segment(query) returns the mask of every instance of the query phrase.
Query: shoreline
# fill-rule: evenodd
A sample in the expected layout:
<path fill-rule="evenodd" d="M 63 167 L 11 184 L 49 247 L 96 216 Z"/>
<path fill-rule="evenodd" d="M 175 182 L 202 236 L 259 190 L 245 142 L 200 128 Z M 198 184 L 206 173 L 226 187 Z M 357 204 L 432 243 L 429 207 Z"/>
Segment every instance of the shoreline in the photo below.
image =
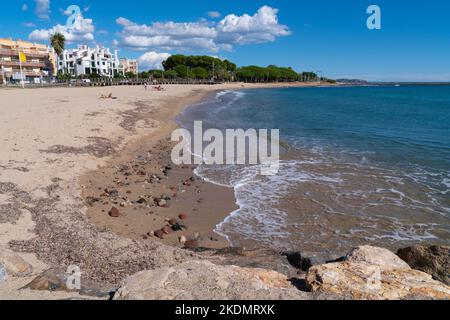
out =
<path fill-rule="evenodd" d="M 171 165 L 169 133 L 178 127 L 174 119 L 188 108 L 194 106 L 212 94 L 228 90 L 235 90 L 304 87 L 321 87 L 316 83 L 265 83 L 261 84 L 236 84 L 229 87 L 193 92 L 195 94 L 177 101 L 165 102 L 163 109 L 172 108 L 172 114 L 165 119 L 155 134 L 143 136 L 120 151 L 117 157 L 100 170 L 85 173 L 81 179 L 84 200 L 95 199 L 94 203 L 90 203 L 87 213 L 91 222 L 101 229 L 106 229 L 120 236 L 134 240 L 155 240 L 170 246 L 183 248 L 179 238 L 184 237 L 190 242 L 190 248 L 200 247 L 214 249 L 223 249 L 232 245 L 228 237 L 216 231 L 217 227 L 239 209 L 234 189 L 205 180 L 195 174 L 196 166 L 183 166 L 170 170 L 164 175 L 160 174 L 164 167 Z M 149 182 L 142 178 L 142 173 L 135 171 L 131 177 L 142 179 L 131 182 L 124 175 L 113 168 L 123 165 L 139 165 L 137 158 L 146 159 L 140 163 L 146 177 L 156 175 L 162 181 Z M 171 232 L 168 220 L 176 219 L 187 229 L 177 232 Z M 167 197 L 167 206 L 161 207 L 156 203 L 155 199 Z M 108 214 L 112 208 L 118 209 L 120 216 L 113 218 Z M 110 186 L 117 195 L 112 197 L 105 193 L 106 186 Z M 193 176 L 197 177 L 186 186 L 178 182 L 190 180 Z M 184 220 L 179 218 L 180 215 L 187 215 Z M 110 176 L 114 176 L 117 181 L 111 181 Z M 123 185 L 124 179 L 128 181 Z"/>

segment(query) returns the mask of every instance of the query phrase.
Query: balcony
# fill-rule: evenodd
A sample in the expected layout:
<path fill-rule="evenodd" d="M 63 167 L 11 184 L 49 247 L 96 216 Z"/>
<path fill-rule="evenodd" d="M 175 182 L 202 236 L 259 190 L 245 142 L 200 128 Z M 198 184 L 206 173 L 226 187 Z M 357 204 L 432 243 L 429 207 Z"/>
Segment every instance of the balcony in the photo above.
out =
<path fill-rule="evenodd" d="M 23 75 L 26 77 L 40 77 L 45 75 L 41 72 L 27 71 L 23 71 Z M 14 70 L 11 72 L 4 72 L 4 74 L 6 77 L 10 77 L 15 74 L 20 74 L 20 70 Z M 0 74 L 1 75 L 3 76 L 3 74 L 1 71 Z"/>
<path fill-rule="evenodd" d="M 22 62 L 22 66 L 25 67 L 31 67 L 42 68 L 46 67 L 46 64 L 43 62 L 30 62 L 26 61 L 28 62 Z M 0 60 L 0 65 L 9 66 L 20 66 L 20 64 L 19 60 L 14 60 L 10 61 L 4 60 Z"/>
<path fill-rule="evenodd" d="M 47 58 L 49 57 L 49 53 L 36 52 L 32 51 L 20 50 L 24 52 L 27 57 L 34 57 Z M 17 49 L 14 50 L 10 49 L 0 49 L 0 56 L 13 56 L 18 57 L 19 54 L 18 53 Z"/>

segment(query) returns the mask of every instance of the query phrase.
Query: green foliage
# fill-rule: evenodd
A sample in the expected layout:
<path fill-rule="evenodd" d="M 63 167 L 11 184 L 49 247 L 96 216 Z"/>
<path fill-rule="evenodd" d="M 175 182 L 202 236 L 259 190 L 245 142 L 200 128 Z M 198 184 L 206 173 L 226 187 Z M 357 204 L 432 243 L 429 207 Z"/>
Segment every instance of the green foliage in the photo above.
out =
<path fill-rule="evenodd" d="M 115 71 L 114 74 L 114 79 L 123 79 L 126 77 L 120 72 Z"/>
<path fill-rule="evenodd" d="M 169 70 L 164 72 L 164 77 L 168 79 L 173 79 L 177 78 L 177 74 L 178 75 L 176 71 L 174 70 Z"/>
<path fill-rule="evenodd" d="M 266 67 L 252 66 L 248 66 L 237 69 L 236 74 L 237 79 L 241 81 L 248 82 L 277 82 L 296 81 L 300 80 L 300 75 L 291 68 L 279 67 L 272 65 Z"/>
<path fill-rule="evenodd" d="M 89 79 L 93 79 L 96 80 L 94 79 L 99 79 L 102 77 L 97 73 L 92 73 L 90 74 L 89 75 Z"/>
<path fill-rule="evenodd" d="M 165 70 L 164 75 L 165 78 L 180 78 L 213 79 L 221 81 L 230 81 L 259 82 L 282 82 L 305 81 L 315 81 L 319 80 L 318 76 L 312 72 L 308 72 L 298 73 L 290 67 L 279 67 L 275 65 L 270 65 L 267 67 L 254 66 L 254 65 L 237 68 L 236 64 L 228 60 L 223 60 L 209 56 L 188 56 L 178 54 L 170 57 L 162 63 Z M 151 71 L 155 77 L 159 76 L 156 72 Z M 331 83 L 330 79 L 323 78 L 323 80 Z"/>
<path fill-rule="evenodd" d="M 136 78 L 136 74 L 132 72 L 126 72 L 125 75 L 125 77 L 129 79 Z"/>
<path fill-rule="evenodd" d="M 319 79 L 316 73 L 312 72 L 304 72 L 301 74 L 302 80 L 303 81 L 318 81 Z"/>
<path fill-rule="evenodd" d="M 72 79 L 72 76 L 68 73 L 64 73 L 60 70 L 61 71 L 58 71 L 57 75 L 57 79 L 61 81 L 68 81 Z"/>
<path fill-rule="evenodd" d="M 66 40 L 64 35 L 60 33 L 54 33 L 50 38 L 50 42 L 55 51 L 58 56 L 62 54 L 64 50 Z"/>
<path fill-rule="evenodd" d="M 199 79 L 204 79 L 208 77 L 208 72 L 205 68 L 201 67 L 197 67 L 193 69 L 192 70 L 192 74 L 194 78 Z"/>
<path fill-rule="evenodd" d="M 183 78 L 187 77 L 201 79 L 213 78 L 213 73 L 215 79 L 222 80 L 230 80 L 232 79 L 237 68 L 235 64 L 227 60 L 221 60 L 221 59 L 209 56 L 196 56 L 174 55 L 162 63 L 166 72 L 175 71 L 178 77 Z"/>

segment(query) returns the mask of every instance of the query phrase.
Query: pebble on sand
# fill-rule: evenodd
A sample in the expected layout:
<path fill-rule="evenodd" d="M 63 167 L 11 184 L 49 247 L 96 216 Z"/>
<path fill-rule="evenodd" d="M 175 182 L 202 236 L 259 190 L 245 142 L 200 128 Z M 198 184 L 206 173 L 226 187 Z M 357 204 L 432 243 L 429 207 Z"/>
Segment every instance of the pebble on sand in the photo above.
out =
<path fill-rule="evenodd" d="M 157 231 L 153 231 L 155 232 L 153 233 L 155 237 L 162 239 L 164 239 L 164 234 L 163 230 L 155 230 Z"/>
<path fill-rule="evenodd" d="M 165 226 L 162 230 L 164 234 L 168 235 L 169 234 L 173 233 L 173 231 L 171 227 L 169 226 Z"/>
<path fill-rule="evenodd" d="M 109 215 L 112 217 L 116 218 L 120 216 L 120 211 L 115 207 L 111 207 L 113 208 L 109 211 Z"/>
<path fill-rule="evenodd" d="M 187 214 L 181 213 L 178 217 L 180 218 L 178 219 L 185 220 L 187 219 Z"/>

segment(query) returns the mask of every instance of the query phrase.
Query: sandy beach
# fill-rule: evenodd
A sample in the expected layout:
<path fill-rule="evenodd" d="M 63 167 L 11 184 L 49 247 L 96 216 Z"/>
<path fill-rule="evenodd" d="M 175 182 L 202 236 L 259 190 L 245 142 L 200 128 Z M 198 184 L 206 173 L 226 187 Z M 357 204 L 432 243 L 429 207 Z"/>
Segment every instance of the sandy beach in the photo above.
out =
<path fill-rule="evenodd" d="M 167 156 L 169 133 L 176 127 L 172 119 L 187 105 L 194 103 L 213 91 L 228 89 L 242 89 L 244 84 L 234 83 L 212 86 L 166 86 L 164 91 L 145 91 L 143 87 L 127 86 L 119 87 L 18 89 L 0 90 L 0 102 L 2 149 L 0 158 L 0 246 L 14 250 L 34 267 L 29 279 L 48 267 L 78 265 L 88 278 L 111 287 L 127 276 L 141 270 L 177 264 L 193 256 L 192 252 L 180 250 L 179 237 L 183 234 L 188 240 L 198 232 L 203 246 L 224 247 L 227 243 L 211 231 L 235 207 L 232 190 L 212 186 L 192 177 L 192 168 L 173 168 L 166 176 L 159 170 L 169 164 Z M 117 199 L 89 202 L 90 197 L 105 197 L 105 189 L 115 189 L 130 202 L 139 200 L 140 195 L 156 197 L 169 194 L 167 205 L 154 207 L 145 205 L 133 206 L 127 204 L 122 207 Z M 124 185 L 117 173 L 117 166 L 132 162 L 149 173 L 165 177 L 160 183 L 146 184 L 140 175 L 130 176 L 131 185 Z M 183 224 L 187 227 L 184 232 L 165 235 L 163 240 L 153 236 L 153 232 L 164 227 L 167 220 L 176 218 L 185 213 Z M 8 281 L 8 289 L 0 288 L 8 297 L 14 289 L 23 286 L 23 279 L 17 283 Z M 112 219 L 108 212 L 116 205 L 122 216 Z M 283 86 L 285 84 L 265 85 L 246 85 L 245 88 Z M 106 95 L 111 92 L 116 99 L 98 99 L 102 94 Z M 24 298 L 27 294 L 26 290 L 20 293 Z"/>

